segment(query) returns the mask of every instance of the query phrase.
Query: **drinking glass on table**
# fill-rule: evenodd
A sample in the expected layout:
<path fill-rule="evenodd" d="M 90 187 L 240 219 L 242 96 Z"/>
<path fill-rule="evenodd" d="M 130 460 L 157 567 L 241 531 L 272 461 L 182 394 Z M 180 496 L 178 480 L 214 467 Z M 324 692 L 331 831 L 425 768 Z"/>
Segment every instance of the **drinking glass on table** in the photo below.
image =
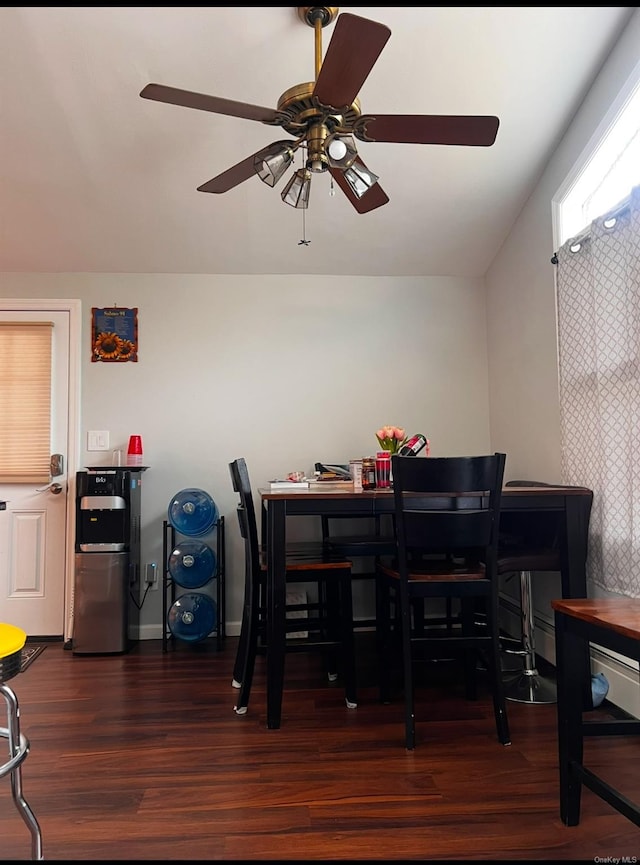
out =
<path fill-rule="evenodd" d="M 386 489 L 390 488 L 391 454 L 387 451 L 381 451 L 376 454 L 375 468 L 376 488 L 382 489 Z"/>

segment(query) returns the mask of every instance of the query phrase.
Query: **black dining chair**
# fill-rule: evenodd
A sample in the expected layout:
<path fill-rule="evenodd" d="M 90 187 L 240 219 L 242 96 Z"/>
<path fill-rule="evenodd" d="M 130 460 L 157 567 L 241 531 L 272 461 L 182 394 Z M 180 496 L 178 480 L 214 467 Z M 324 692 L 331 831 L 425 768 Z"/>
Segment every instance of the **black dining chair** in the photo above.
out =
<path fill-rule="evenodd" d="M 366 630 L 376 627 L 379 612 L 380 600 L 377 583 L 376 569 L 382 555 L 392 555 L 395 551 L 395 535 L 392 515 L 389 519 L 391 526 L 383 531 L 381 515 L 365 518 L 349 515 L 322 515 L 321 521 L 322 540 L 327 549 L 336 555 L 348 558 L 359 565 L 359 569 L 352 572 L 353 580 L 367 581 L 373 584 L 375 595 L 375 618 L 362 618 L 354 622 L 354 630 Z M 359 531 L 353 532 L 354 523 Z"/>
<path fill-rule="evenodd" d="M 352 572 L 353 580 L 372 582 L 375 594 L 375 614 L 373 618 L 362 618 L 354 622 L 354 630 L 368 630 L 377 626 L 380 600 L 377 584 L 376 571 L 377 565 L 382 555 L 392 555 L 395 551 L 395 532 L 393 515 L 385 515 L 384 521 L 381 515 L 367 516 L 360 514 L 321 515 L 321 530 L 323 543 L 333 553 L 350 559 L 360 566 Z M 316 463 L 316 471 L 325 465 Z"/>
<path fill-rule="evenodd" d="M 390 696 L 390 657 L 399 644 L 401 649 L 406 749 L 413 750 L 415 746 L 414 667 L 419 660 L 453 657 L 463 660 L 467 698 L 476 698 L 476 666 L 479 653 L 486 659 L 498 740 L 505 745 L 510 744 L 510 738 L 500 663 L 497 557 L 501 494 L 505 462 L 505 454 L 496 453 L 492 455 L 419 459 L 396 455 L 392 457 L 397 548 L 395 559 L 382 558 L 377 571 L 386 597 L 381 609 L 382 614 L 380 643 L 381 699 L 388 703 Z M 441 599 L 452 599 L 459 607 L 459 615 L 443 626 L 439 617 L 431 625 L 429 604 L 441 603 Z M 476 623 L 476 610 L 481 604 L 486 617 L 486 626 L 480 629 Z M 426 605 L 425 615 L 417 622 L 412 615 L 418 601 Z"/>
<path fill-rule="evenodd" d="M 352 602 L 351 561 L 330 551 L 320 542 L 297 542 L 289 545 L 286 552 L 287 584 L 315 584 L 320 595 L 301 603 L 287 604 L 285 653 L 318 651 L 324 654 L 328 679 L 333 682 L 342 673 L 347 707 L 353 708 L 357 706 Z M 229 464 L 233 487 L 239 496 L 237 511 L 241 536 L 244 542 L 245 560 L 245 582 L 241 631 L 233 670 L 233 685 L 239 689 L 235 710 L 237 714 L 245 714 L 248 706 L 256 658 L 266 652 L 266 549 L 259 543 L 255 508 L 246 460 L 239 458 Z"/>

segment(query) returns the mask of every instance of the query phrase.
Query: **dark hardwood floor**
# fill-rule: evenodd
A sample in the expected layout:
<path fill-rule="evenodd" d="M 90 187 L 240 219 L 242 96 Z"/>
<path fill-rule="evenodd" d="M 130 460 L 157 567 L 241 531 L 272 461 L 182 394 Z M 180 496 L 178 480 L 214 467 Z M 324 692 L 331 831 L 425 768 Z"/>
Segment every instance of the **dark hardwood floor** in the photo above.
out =
<path fill-rule="evenodd" d="M 559 819 L 555 706 L 508 703 L 512 745 L 505 748 L 497 742 L 491 703 L 483 684 L 478 702 L 465 701 L 456 669 L 447 664 L 429 665 L 418 686 L 416 751 L 405 751 L 401 701 L 379 705 L 367 634 L 358 636 L 360 688 L 358 709 L 346 709 L 341 683 L 327 684 L 318 656 L 288 655 L 282 728 L 265 729 L 264 661 L 260 658 L 248 715 L 236 716 L 231 677 L 236 638 L 227 638 L 222 653 L 212 643 L 178 644 L 164 655 L 159 641 L 140 642 L 124 656 L 76 656 L 53 642 L 27 670 L 9 681 L 20 702 L 22 730 L 31 740 L 31 751 L 23 766 L 23 790 L 41 825 L 45 860 L 562 860 L 607 861 L 640 855 L 640 830 L 588 790 L 584 790 L 581 825 L 568 829 Z M 640 799 L 639 740 L 611 737 L 586 740 L 591 766 L 634 799 Z M 9 779 L 0 781 L 0 859 L 30 859 L 30 836 L 11 800 Z"/>

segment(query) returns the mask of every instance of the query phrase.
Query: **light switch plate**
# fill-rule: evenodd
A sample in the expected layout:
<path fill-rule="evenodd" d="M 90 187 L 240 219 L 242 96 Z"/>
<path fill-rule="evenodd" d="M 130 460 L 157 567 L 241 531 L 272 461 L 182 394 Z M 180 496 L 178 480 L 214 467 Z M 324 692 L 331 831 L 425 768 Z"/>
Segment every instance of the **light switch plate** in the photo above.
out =
<path fill-rule="evenodd" d="M 87 432 L 87 451 L 105 451 L 109 450 L 109 431 L 99 431 L 93 430 Z"/>

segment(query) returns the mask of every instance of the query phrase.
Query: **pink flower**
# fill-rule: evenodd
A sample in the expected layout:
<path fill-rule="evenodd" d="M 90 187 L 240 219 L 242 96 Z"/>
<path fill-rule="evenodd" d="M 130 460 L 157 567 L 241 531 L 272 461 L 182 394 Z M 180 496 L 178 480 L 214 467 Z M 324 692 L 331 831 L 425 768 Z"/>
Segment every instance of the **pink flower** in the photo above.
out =
<path fill-rule="evenodd" d="M 397 452 L 407 440 L 404 429 L 393 426 L 384 426 L 376 431 L 376 437 L 381 449 L 393 454 Z"/>

